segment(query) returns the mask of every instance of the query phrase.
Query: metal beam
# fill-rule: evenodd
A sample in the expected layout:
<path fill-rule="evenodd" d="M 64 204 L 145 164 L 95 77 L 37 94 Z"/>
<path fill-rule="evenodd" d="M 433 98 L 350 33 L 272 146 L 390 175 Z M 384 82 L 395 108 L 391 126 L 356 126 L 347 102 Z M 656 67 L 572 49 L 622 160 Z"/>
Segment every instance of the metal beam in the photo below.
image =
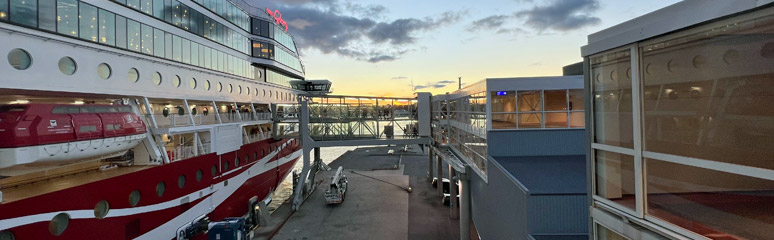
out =
<path fill-rule="evenodd" d="M 358 146 L 381 145 L 404 145 L 425 144 L 429 144 L 432 140 L 429 138 L 415 138 L 413 139 L 377 139 L 355 140 L 346 140 L 324 141 L 314 141 L 311 143 L 313 147 L 325 147 L 348 146 Z"/>
<path fill-rule="evenodd" d="M 300 132 L 300 138 L 302 146 L 303 152 L 303 163 L 302 172 L 294 192 L 294 197 L 292 210 L 296 211 L 300 208 L 305 196 L 304 186 L 311 166 L 310 161 L 310 152 L 312 148 L 309 143 L 314 142 L 309 136 L 309 131 L 308 127 L 309 119 L 308 105 L 307 101 L 301 101 Z M 272 104 L 274 111 L 276 105 Z M 276 131 L 273 128 L 272 131 Z"/>

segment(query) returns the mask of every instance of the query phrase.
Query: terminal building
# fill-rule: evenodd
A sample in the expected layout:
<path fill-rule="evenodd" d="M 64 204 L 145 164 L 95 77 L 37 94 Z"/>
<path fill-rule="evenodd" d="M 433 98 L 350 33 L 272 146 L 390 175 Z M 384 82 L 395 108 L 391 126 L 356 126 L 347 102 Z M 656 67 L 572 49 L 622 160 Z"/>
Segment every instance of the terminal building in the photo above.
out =
<path fill-rule="evenodd" d="M 460 181 L 461 203 L 460 221 L 463 228 L 469 217 L 481 239 L 588 239 L 588 204 L 586 184 L 584 138 L 585 118 L 583 80 L 582 74 L 551 77 L 498 78 L 482 80 L 452 93 L 432 96 L 432 130 L 434 149 L 430 165 L 437 165 L 435 176 L 441 175 L 444 163 L 440 162 L 432 163 L 433 155 L 439 155 L 438 159 L 451 165 L 470 166 L 461 170 L 459 166 L 451 166 L 451 179 Z M 456 195 L 454 188 L 451 195 Z"/>
<path fill-rule="evenodd" d="M 703 1 L 687 0 L 590 35 L 582 51 L 584 58 L 587 119 L 587 132 L 588 183 L 592 192 L 590 211 L 594 239 L 771 239 L 774 221 L 774 105 L 774 5 L 771 0 Z"/>

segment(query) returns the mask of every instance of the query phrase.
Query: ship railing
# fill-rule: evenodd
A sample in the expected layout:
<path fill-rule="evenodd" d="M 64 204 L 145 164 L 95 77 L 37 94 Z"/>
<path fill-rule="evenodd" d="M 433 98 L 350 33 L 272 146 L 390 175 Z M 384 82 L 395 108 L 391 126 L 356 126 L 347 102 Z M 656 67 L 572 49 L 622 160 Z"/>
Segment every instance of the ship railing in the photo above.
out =
<path fill-rule="evenodd" d="M 167 153 L 171 161 L 177 161 L 192 158 L 201 155 L 207 154 L 211 152 L 211 145 L 209 142 L 205 142 L 196 146 L 192 144 L 179 145 L 173 148 L 167 148 Z M 197 152 L 197 147 L 198 149 L 198 155 Z"/>
<path fill-rule="evenodd" d="M 265 133 L 261 134 L 259 133 L 257 134 L 252 134 L 245 136 L 246 143 L 253 143 L 271 138 L 271 133 Z"/>
<path fill-rule="evenodd" d="M 219 113 L 222 123 L 233 123 L 240 122 L 240 117 L 237 113 L 233 112 L 228 112 L 224 113 Z"/>
<path fill-rule="evenodd" d="M 186 126 L 199 125 L 216 124 L 218 123 L 217 118 L 214 114 L 199 114 L 191 116 L 187 115 L 177 115 L 179 114 L 169 115 L 165 116 L 160 114 L 156 114 L 152 116 L 154 116 L 156 121 L 157 126 L 161 128 L 168 127 L 182 127 Z M 146 119 L 149 121 L 151 120 L 150 115 L 146 115 Z"/>

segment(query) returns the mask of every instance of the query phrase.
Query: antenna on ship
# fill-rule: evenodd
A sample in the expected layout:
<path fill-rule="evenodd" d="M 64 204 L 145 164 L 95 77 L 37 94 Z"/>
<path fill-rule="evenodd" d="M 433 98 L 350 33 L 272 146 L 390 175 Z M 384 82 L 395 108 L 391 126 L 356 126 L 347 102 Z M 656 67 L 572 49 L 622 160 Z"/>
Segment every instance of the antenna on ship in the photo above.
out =
<path fill-rule="evenodd" d="M 462 83 L 461 77 L 458 77 L 458 89 L 461 89 Z"/>

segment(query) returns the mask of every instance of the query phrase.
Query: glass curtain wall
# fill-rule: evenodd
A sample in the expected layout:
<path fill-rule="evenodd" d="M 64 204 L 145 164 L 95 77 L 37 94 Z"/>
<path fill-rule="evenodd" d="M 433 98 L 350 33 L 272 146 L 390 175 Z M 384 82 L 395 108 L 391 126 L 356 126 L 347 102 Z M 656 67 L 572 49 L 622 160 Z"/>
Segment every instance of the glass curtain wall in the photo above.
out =
<path fill-rule="evenodd" d="M 519 91 L 490 91 L 492 102 L 491 107 L 492 119 L 492 129 L 531 129 L 554 128 L 581 128 L 585 127 L 583 100 L 584 98 L 582 89 L 562 89 L 558 90 L 541 90 Z"/>
<path fill-rule="evenodd" d="M 594 130 L 595 198 L 606 198 L 612 206 L 630 212 L 643 212 L 646 219 L 672 229 L 682 229 L 707 238 L 754 239 L 768 239 L 774 227 L 774 163 L 771 159 L 774 154 L 774 91 L 774 37 L 774 8 L 768 8 L 709 23 L 638 43 L 631 48 L 610 51 L 590 56 Z M 639 66 L 632 66 L 630 49 L 636 49 Z M 637 182 L 644 184 L 641 195 L 634 189 Z M 638 76 L 632 76 L 632 67 L 639 67 Z M 632 82 L 641 89 L 632 93 Z M 632 104 L 632 99 L 640 99 L 641 105 Z M 633 113 L 640 113 L 641 119 L 633 119 Z M 638 207 L 636 200 L 645 203 Z"/>

